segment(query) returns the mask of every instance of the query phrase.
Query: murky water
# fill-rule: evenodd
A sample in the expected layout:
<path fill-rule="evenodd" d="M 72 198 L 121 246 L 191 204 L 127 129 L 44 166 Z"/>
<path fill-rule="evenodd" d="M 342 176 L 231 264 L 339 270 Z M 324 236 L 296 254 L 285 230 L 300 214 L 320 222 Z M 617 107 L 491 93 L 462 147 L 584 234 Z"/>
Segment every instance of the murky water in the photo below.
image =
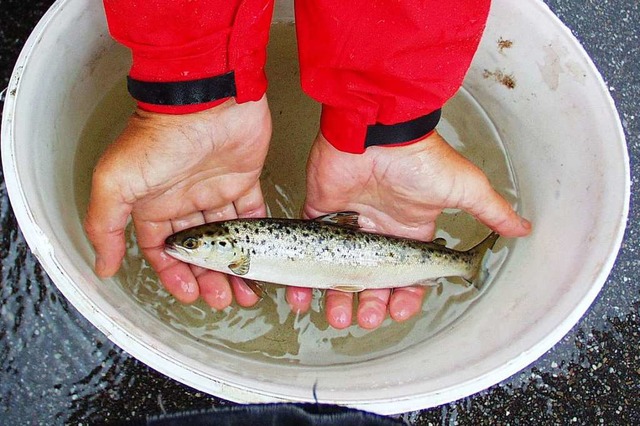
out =
<path fill-rule="evenodd" d="M 397 323 L 388 318 L 378 330 L 367 331 L 355 326 L 342 330 L 335 330 L 328 325 L 324 317 L 321 291 L 315 290 L 311 312 L 301 315 L 291 313 L 284 299 L 284 286 L 268 286 L 266 297 L 253 308 L 244 308 L 234 305 L 222 311 L 214 311 L 202 301 L 189 305 L 178 303 L 163 289 L 154 272 L 141 257 L 132 228 L 129 228 L 127 254 L 119 278 L 120 284 L 141 306 L 175 329 L 206 344 L 222 346 L 247 356 L 282 360 L 309 365 L 355 362 L 396 352 L 432 336 L 464 313 L 489 285 L 480 290 L 475 287 L 443 280 L 429 289 L 421 314 L 404 323 Z M 270 62 L 267 70 L 271 84 L 268 94 L 274 122 L 274 136 L 261 181 L 270 217 L 296 217 L 304 199 L 304 168 L 309 149 L 318 127 L 319 107 L 299 90 L 294 28 L 289 24 L 278 24 L 273 28 L 269 54 Z M 495 186 L 514 204 L 517 198 L 516 185 L 498 134 L 480 107 L 467 92 L 462 91 L 447 105 L 439 130 L 453 146 L 485 170 Z M 123 81 L 106 95 L 87 123 L 75 160 L 78 214 L 83 215 L 88 197 L 91 170 L 104 146 L 119 134 L 133 108 Z M 448 245 L 461 249 L 469 248 L 488 232 L 467 215 L 450 210 L 439 223 L 439 236 L 447 239 Z M 503 248 L 493 261 L 500 263 L 506 255 L 507 249 Z"/>

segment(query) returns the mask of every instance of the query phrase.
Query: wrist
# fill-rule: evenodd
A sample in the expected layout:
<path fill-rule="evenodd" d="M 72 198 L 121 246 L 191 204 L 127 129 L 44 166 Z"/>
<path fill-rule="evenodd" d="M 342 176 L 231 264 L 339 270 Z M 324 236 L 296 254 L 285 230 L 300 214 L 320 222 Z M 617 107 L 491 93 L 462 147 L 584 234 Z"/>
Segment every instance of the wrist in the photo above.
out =
<path fill-rule="evenodd" d="M 129 76 L 127 80 L 129 93 L 137 100 L 139 108 L 148 111 L 170 114 L 186 114 L 201 111 L 215 107 L 223 103 L 231 97 L 235 96 L 237 91 L 234 72 L 229 72 L 222 75 L 192 80 L 166 82 L 146 81 L 133 78 Z"/>
<path fill-rule="evenodd" d="M 242 103 L 260 100 L 266 94 L 267 81 L 264 72 L 262 69 L 252 72 L 244 72 L 239 75 L 232 71 L 220 75 L 193 80 L 173 81 L 146 81 L 128 77 L 128 91 L 136 101 L 139 108 L 143 110 L 167 114 L 189 114 L 213 108 L 233 98 L 238 103 Z"/>
<path fill-rule="evenodd" d="M 146 121 L 152 121 L 161 125 L 179 125 L 182 123 L 188 123 L 194 119 L 199 120 L 212 120 L 229 109 L 237 105 L 233 98 L 228 98 L 206 108 L 192 110 L 184 109 L 178 112 L 159 110 L 155 108 L 147 109 L 139 104 L 133 114 Z M 204 107 L 204 103 L 198 106 Z"/>
<path fill-rule="evenodd" d="M 331 145 L 340 151 L 357 154 L 364 153 L 367 148 L 375 146 L 393 147 L 411 144 L 424 139 L 433 133 L 441 117 L 441 109 L 437 109 L 426 114 L 406 120 L 398 120 L 388 124 L 378 122 L 359 112 L 323 105 L 320 127 L 323 135 Z"/>

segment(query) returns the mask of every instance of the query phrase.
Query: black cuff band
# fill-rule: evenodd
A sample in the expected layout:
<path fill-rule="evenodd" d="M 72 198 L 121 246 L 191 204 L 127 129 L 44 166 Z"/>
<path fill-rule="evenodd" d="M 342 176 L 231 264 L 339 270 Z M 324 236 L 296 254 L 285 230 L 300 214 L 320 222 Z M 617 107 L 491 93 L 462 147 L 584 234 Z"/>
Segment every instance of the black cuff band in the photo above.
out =
<path fill-rule="evenodd" d="M 129 92 L 133 98 L 141 102 L 157 105 L 173 105 L 178 106 L 198 104 L 210 102 L 236 95 L 236 87 L 235 83 L 234 72 L 232 71 L 228 73 L 218 76 L 197 80 L 174 82 L 146 82 L 127 77 L 127 84 Z"/>
<path fill-rule="evenodd" d="M 438 109 L 428 114 L 405 122 L 390 125 L 378 124 L 368 126 L 365 141 L 365 147 L 391 145 L 412 141 L 426 135 L 435 129 L 441 117 L 441 109 Z"/>

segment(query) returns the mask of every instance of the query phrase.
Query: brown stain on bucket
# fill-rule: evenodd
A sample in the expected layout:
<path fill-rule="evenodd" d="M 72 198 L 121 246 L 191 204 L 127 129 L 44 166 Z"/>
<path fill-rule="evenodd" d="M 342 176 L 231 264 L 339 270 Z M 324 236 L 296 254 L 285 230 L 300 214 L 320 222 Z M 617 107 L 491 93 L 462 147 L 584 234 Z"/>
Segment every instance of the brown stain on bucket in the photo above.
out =
<path fill-rule="evenodd" d="M 507 49 L 511 48 L 513 45 L 513 41 L 508 39 L 504 39 L 500 37 L 497 42 L 499 52 L 504 54 L 504 50 Z"/>
<path fill-rule="evenodd" d="M 498 69 L 494 71 L 490 71 L 485 68 L 483 75 L 484 79 L 492 79 L 501 84 L 509 89 L 515 89 L 516 85 L 515 77 L 511 74 L 506 74 L 502 71 Z"/>

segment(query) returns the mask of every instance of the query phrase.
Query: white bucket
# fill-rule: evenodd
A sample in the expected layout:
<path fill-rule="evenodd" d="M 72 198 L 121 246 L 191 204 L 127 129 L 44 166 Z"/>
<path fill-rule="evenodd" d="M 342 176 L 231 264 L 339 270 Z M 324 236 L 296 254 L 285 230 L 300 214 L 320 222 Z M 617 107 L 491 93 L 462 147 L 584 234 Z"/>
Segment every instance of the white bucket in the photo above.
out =
<path fill-rule="evenodd" d="M 100 1 L 58 0 L 37 26 L 20 56 L 8 89 L 2 124 L 2 155 L 5 178 L 14 211 L 29 245 L 61 291 L 85 317 L 123 349 L 160 372 L 203 391 L 237 402 L 312 401 L 314 383 L 320 402 L 343 404 L 382 413 L 396 413 L 429 407 L 470 395 L 502 380 L 528 365 L 555 344 L 581 317 L 597 295 L 612 266 L 623 235 L 627 215 L 630 185 L 626 146 L 616 110 L 601 77 L 577 41 L 541 1 L 494 0 L 486 34 L 464 85 L 485 109 L 506 145 L 519 183 L 521 212 L 536 225 L 531 237 L 512 241 L 511 254 L 492 287 L 467 313 L 442 334 L 394 355 L 349 365 L 308 367 L 251 360 L 220 350 L 204 347 L 148 315 L 115 284 L 99 280 L 92 270 L 93 253 L 83 231 L 74 204 L 72 160 L 85 122 L 105 93 L 121 80 L 128 64 L 109 54 L 113 43 L 107 32 Z M 276 13 L 291 16 L 290 9 L 280 4 Z"/>

